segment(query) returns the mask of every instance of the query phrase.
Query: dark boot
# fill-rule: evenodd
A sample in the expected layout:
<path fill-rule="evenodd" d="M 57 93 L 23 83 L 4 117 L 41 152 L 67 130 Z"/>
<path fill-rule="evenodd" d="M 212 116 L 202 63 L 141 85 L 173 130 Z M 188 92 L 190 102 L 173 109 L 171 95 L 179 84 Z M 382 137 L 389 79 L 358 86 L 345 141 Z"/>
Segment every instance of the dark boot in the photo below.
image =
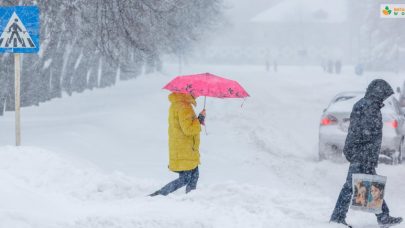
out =
<path fill-rule="evenodd" d="M 400 217 L 392 217 L 388 215 L 384 215 L 377 219 L 379 226 L 383 228 L 388 228 L 388 227 L 396 225 L 401 223 L 403 219 Z"/>
<path fill-rule="evenodd" d="M 352 226 L 348 224 L 347 223 L 345 220 L 345 219 L 341 220 L 330 220 L 330 222 L 335 223 L 341 224 L 349 228 L 352 228 Z"/>
<path fill-rule="evenodd" d="M 159 195 L 160 195 L 160 191 L 157 191 L 153 193 L 148 196 L 153 197 Z"/>

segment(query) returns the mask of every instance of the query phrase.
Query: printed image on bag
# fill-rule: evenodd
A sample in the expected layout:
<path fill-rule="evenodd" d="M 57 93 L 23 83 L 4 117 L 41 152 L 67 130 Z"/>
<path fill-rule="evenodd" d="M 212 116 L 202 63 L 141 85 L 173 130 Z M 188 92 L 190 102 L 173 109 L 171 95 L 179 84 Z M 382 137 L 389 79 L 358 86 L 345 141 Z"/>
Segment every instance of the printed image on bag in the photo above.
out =
<path fill-rule="evenodd" d="M 387 177 L 377 175 L 359 174 L 353 174 L 352 176 L 353 194 L 351 204 L 351 208 L 354 209 L 377 214 L 382 212 L 382 206 L 386 181 Z"/>

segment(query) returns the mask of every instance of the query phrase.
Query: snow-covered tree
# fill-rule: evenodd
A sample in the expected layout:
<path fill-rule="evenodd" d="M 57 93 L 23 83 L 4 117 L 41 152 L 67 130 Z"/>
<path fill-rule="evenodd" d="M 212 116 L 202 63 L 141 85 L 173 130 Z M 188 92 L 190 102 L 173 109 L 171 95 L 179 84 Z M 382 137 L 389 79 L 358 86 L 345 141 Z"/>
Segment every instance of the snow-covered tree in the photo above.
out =
<path fill-rule="evenodd" d="M 22 106 L 36 105 L 55 97 L 61 97 L 63 91 L 70 95 L 74 92 L 79 92 L 97 87 L 104 87 L 113 85 L 119 79 L 126 80 L 137 76 L 144 70 L 150 72 L 161 68 L 163 55 L 170 54 L 180 54 L 190 47 L 197 41 L 204 38 L 208 29 L 213 27 L 219 20 L 222 14 L 222 0 L 71 0 L 67 1 L 57 0 L 7 0 L 1 2 L 0 6 L 31 5 L 38 5 L 41 13 L 41 51 L 37 54 L 29 54 L 23 55 L 22 89 Z M 14 92 L 13 55 L 5 54 L 0 57 L 3 66 L 0 71 L 0 105 L 6 105 L 8 110 L 14 110 Z"/>

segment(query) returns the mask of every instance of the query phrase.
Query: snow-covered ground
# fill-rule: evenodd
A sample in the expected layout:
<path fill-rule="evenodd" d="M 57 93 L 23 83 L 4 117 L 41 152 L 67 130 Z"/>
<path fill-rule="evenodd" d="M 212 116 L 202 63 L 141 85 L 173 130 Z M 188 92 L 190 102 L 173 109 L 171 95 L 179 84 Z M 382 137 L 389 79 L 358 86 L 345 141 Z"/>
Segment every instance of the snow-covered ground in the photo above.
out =
<path fill-rule="evenodd" d="M 62 228 L 193 227 L 241 227 L 306 227 L 322 228 L 340 226 L 327 223 L 346 175 L 348 163 L 317 162 L 318 129 L 321 112 L 336 93 L 343 91 L 364 90 L 372 78 L 383 77 L 395 87 L 401 84 L 404 77 L 400 75 L 371 73 L 361 76 L 354 75 L 351 68 L 345 68 L 342 75 L 323 74 L 320 67 L 279 67 L 279 73 L 265 72 L 263 66 L 212 66 L 195 65 L 184 68 L 182 74 L 208 72 L 238 80 L 252 96 L 248 100 L 207 98 L 207 135 L 202 131 L 200 178 L 197 190 L 185 196 L 184 189 L 166 197 L 146 197 L 150 193 L 177 177 L 175 173 L 168 172 L 167 131 L 168 92 L 160 89 L 177 74 L 177 66 L 167 66 L 163 74 L 142 76 L 132 81 L 120 82 L 114 87 L 96 90 L 54 100 L 36 107 L 22 108 L 22 147 L 14 148 L 14 113 L 7 112 L 0 120 L 0 228 Z M 380 165 L 377 172 L 388 177 L 386 199 L 394 216 L 405 216 L 405 203 L 404 190 L 405 166 Z M 347 220 L 357 227 L 369 228 L 378 227 L 374 215 L 350 210 Z M 197 112 L 202 109 L 203 99 L 199 97 Z"/>

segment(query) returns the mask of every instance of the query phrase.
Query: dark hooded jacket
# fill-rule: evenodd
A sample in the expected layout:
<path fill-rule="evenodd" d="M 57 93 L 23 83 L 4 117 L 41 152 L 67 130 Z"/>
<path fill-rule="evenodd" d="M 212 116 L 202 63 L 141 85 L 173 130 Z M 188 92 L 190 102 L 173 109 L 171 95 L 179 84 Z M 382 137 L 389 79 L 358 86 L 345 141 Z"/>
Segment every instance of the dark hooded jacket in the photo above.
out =
<path fill-rule="evenodd" d="M 373 168 L 377 166 L 379 154 L 380 153 L 382 138 L 382 130 L 383 126 L 381 110 L 384 100 L 393 94 L 393 91 L 390 85 L 385 81 L 381 79 L 376 79 L 371 82 L 368 87 L 365 96 L 354 105 L 350 117 L 350 124 L 343 152 L 347 159 L 351 163 L 359 163 L 367 167 Z"/>

